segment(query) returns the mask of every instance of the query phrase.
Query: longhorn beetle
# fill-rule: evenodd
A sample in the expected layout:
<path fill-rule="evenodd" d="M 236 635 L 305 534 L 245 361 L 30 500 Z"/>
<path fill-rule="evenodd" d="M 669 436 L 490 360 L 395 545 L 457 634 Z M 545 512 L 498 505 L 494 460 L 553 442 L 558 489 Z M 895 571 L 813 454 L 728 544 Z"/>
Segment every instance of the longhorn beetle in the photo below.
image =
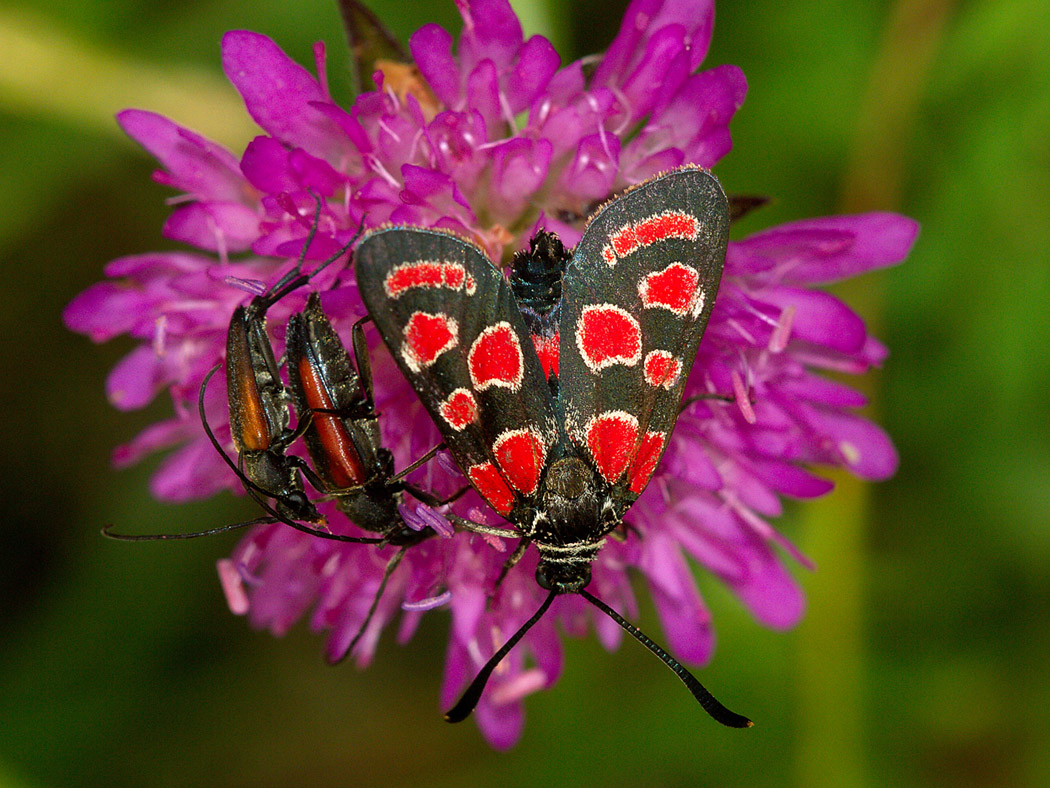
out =
<path fill-rule="evenodd" d="M 677 418 L 684 387 L 714 302 L 726 253 L 729 221 L 728 201 L 713 174 L 695 167 L 685 167 L 647 181 L 606 204 L 591 219 L 563 274 L 558 318 L 556 387 L 549 386 L 543 363 L 507 279 L 476 245 L 448 232 L 401 227 L 381 229 L 365 235 L 356 253 L 357 278 L 362 297 L 392 355 L 435 421 L 453 457 L 479 494 L 512 525 L 512 532 L 539 549 L 536 582 L 549 593 L 536 613 L 495 653 L 445 718 L 456 723 L 470 715 L 496 665 L 544 614 L 558 594 L 577 593 L 615 621 L 670 666 L 714 720 L 731 727 L 748 727 L 751 721 L 725 708 L 678 662 L 586 589 L 597 552 L 651 479 Z M 455 519 L 463 528 L 506 536 L 508 531 Z"/>
<path fill-rule="evenodd" d="M 404 481 L 405 477 L 435 455 L 437 446 L 395 475 L 393 454 L 381 445 L 378 418 L 375 410 L 368 352 L 360 320 L 353 326 L 353 344 L 356 367 L 323 310 L 319 293 L 310 294 L 304 311 L 291 316 L 287 326 L 286 359 L 290 388 L 317 480 L 311 483 L 334 499 L 339 509 L 357 526 L 380 535 L 375 538 L 362 538 L 358 540 L 392 545 L 400 548 L 389 560 L 369 612 L 344 654 L 351 652 L 372 619 L 388 581 L 409 548 L 436 533 L 432 528 L 415 529 L 407 525 L 400 511 L 404 490 L 429 506 L 440 506 L 457 496 L 443 500 Z"/>
<path fill-rule="evenodd" d="M 269 289 L 234 310 L 227 332 L 225 369 L 226 373 L 231 437 L 238 455 L 237 464 L 231 460 L 215 436 L 206 418 L 204 404 L 207 385 L 222 364 L 216 365 L 206 375 L 199 390 L 198 407 L 202 425 L 212 445 L 241 481 L 245 490 L 269 514 L 252 520 L 190 533 L 132 535 L 113 533 L 108 526 L 102 530 L 105 536 L 124 541 L 143 541 L 201 537 L 258 524 L 282 522 L 306 533 L 340 541 L 361 541 L 356 538 L 338 536 L 302 524 L 323 525 L 326 521 L 307 496 L 302 479 L 303 474 L 313 483 L 316 477 L 301 458 L 286 454 L 287 449 L 300 435 L 305 422 L 290 430 L 289 397 L 282 384 L 275 355 L 266 329 L 266 314 L 273 305 L 308 282 L 349 251 L 360 235 L 361 230 L 339 251 L 307 274 L 302 271 L 306 254 L 317 232 L 322 204 L 315 194 L 316 207 L 314 218 L 296 265 Z"/>

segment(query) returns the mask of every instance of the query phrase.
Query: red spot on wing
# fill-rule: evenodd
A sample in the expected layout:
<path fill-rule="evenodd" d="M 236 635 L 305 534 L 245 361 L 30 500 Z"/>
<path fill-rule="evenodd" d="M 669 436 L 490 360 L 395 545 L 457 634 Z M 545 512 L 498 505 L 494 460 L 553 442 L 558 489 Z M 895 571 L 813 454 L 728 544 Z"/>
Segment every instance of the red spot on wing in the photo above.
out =
<path fill-rule="evenodd" d="M 546 457 L 546 450 L 544 442 L 538 432 L 530 429 L 509 430 L 498 436 L 493 446 L 493 452 L 500 469 L 513 487 L 523 493 L 532 494 L 537 488 Z"/>
<path fill-rule="evenodd" d="M 628 476 L 629 489 L 636 494 L 640 494 L 647 484 L 656 467 L 666 440 L 666 433 L 660 432 L 647 432 L 642 440 L 635 457 L 631 465 Z"/>
<path fill-rule="evenodd" d="M 696 239 L 698 224 L 696 217 L 687 213 L 675 211 L 669 211 L 642 221 L 635 226 L 635 232 L 640 246 L 650 245 L 669 238 Z"/>
<path fill-rule="evenodd" d="M 647 354 L 644 363 L 644 376 L 647 383 L 653 387 L 662 387 L 666 389 L 672 388 L 677 381 L 682 369 L 682 362 L 665 350 L 655 350 Z"/>
<path fill-rule="evenodd" d="M 521 386 L 524 368 L 522 350 L 517 336 L 509 323 L 504 321 L 485 329 L 472 344 L 467 359 L 469 372 L 475 390 L 482 391 L 492 386 L 502 387 L 515 391 Z"/>
<path fill-rule="evenodd" d="M 460 290 L 468 277 L 462 264 L 438 261 L 419 261 L 398 265 L 387 274 L 384 284 L 388 297 L 395 299 L 412 289 L 444 287 L 454 290 Z"/>
<path fill-rule="evenodd" d="M 638 290 L 644 308 L 661 308 L 666 309 L 682 317 L 694 307 L 696 299 L 703 296 L 698 290 L 699 274 L 697 270 L 676 261 L 659 272 L 650 273 L 639 282 Z"/>
<path fill-rule="evenodd" d="M 603 257 L 610 266 L 615 265 L 617 258 L 622 258 L 637 250 L 670 238 L 695 240 L 700 227 L 700 221 L 693 215 L 679 211 L 667 211 L 650 217 L 639 222 L 626 225 L 615 231 L 609 237 L 609 242 L 602 250 Z"/>
<path fill-rule="evenodd" d="M 534 334 L 531 338 L 545 376 L 549 380 L 552 374 L 557 378 L 559 366 L 559 333 L 557 332 L 551 337 L 545 337 Z"/>
<path fill-rule="evenodd" d="M 476 489 L 496 511 L 503 515 L 508 515 L 513 507 L 514 495 L 494 465 L 488 461 L 473 466 L 467 470 L 467 474 Z"/>
<path fill-rule="evenodd" d="M 625 310 L 608 304 L 584 307 L 576 328 L 576 343 L 585 363 L 594 373 L 614 364 L 634 365 L 640 360 L 642 343 L 640 326 L 637 320 Z"/>
<path fill-rule="evenodd" d="M 627 225 L 612 235 L 611 242 L 613 250 L 617 256 L 621 258 L 634 251 L 638 244 L 638 239 L 633 225 Z"/>
<path fill-rule="evenodd" d="M 607 411 L 592 418 L 585 427 L 587 445 L 600 473 L 610 483 L 616 482 L 625 471 L 634 453 L 638 435 L 638 420 L 633 416 L 623 411 Z"/>
<path fill-rule="evenodd" d="M 444 314 L 432 314 L 424 312 L 415 312 L 410 317 L 404 329 L 404 341 L 401 352 L 405 362 L 412 371 L 417 373 L 435 362 L 439 356 L 458 344 L 458 325 L 455 320 Z"/>
<path fill-rule="evenodd" d="M 451 427 L 458 431 L 463 429 L 468 425 L 476 421 L 478 417 L 478 407 L 475 397 L 467 388 L 457 388 L 439 405 L 440 414 Z"/>

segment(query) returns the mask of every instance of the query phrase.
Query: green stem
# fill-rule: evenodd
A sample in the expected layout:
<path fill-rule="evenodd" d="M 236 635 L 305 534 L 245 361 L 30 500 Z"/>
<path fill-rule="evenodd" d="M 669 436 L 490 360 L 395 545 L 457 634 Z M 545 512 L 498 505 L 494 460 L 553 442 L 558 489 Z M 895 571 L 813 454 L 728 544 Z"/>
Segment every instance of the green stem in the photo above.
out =
<path fill-rule="evenodd" d="M 833 784 L 839 788 L 872 785 L 867 748 L 868 707 L 865 621 L 867 558 L 871 492 L 867 484 L 843 472 L 837 472 L 835 494 L 806 507 L 801 518 L 808 552 L 820 569 L 807 584 L 811 608 L 798 634 L 799 737 L 796 767 L 797 785 L 809 787 Z M 953 4 L 952 0 L 899 0 L 892 10 L 871 75 L 869 88 L 860 110 L 850 163 L 843 178 L 840 211 L 892 210 L 898 203 L 908 161 L 906 153 L 929 69 Z M 834 291 L 861 314 L 874 334 L 879 332 L 884 304 L 882 280 L 876 276 L 838 286 Z M 873 396 L 878 377 L 868 376 L 860 386 Z"/>

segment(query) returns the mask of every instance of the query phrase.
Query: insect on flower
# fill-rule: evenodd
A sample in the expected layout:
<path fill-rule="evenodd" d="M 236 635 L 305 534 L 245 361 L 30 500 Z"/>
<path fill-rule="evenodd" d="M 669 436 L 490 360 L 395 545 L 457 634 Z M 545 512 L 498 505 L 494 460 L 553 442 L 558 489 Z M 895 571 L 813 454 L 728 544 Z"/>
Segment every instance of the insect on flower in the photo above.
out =
<path fill-rule="evenodd" d="M 377 230 L 365 236 L 357 251 L 357 275 L 362 297 L 395 359 L 435 421 L 451 453 L 478 493 L 512 525 L 521 542 L 505 568 L 512 566 L 534 542 L 539 550 L 536 582 L 549 593 L 538 610 L 491 658 L 445 719 L 455 723 L 470 715 L 495 667 L 562 594 L 577 593 L 615 621 L 670 666 L 713 718 L 731 727 L 748 727 L 751 721 L 725 708 L 678 662 L 589 591 L 592 561 L 651 479 L 676 421 L 683 391 L 717 292 L 728 240 L 729 204 L 717 180 L 706 169 L 685 167 L 647 181 L 607 204 L 592 218 L 562 277 L 560 301 L 536 288 L 524 290 L 538 297 L 525 304 L 529 327 L 507 280 L 476 246 L 450 233 L 400 227 Z M 508 531 L 456 519 L 466 529 L 506 536 Z"/>
<path fill-rule="evenodd" d="M 201 383 L 198 396 L 198 408 L 203 428 L 216 451 L 237 476 L 245 490 L 269 515 L 252 520 L 197 532 L 171 534 L 122 535 L 104 528 L 103 534 L 116 539 L 137 541 L 200 537 L 257 524 L 282 522 L 300 530 L 330 538 L 346 539 L 301 524 L 324 525 L 325 519 L 307 496 L 303 481 L 304 474 L 316 488 L 322 483 L 302 458 L 287 454 L 287 450 L 309 425 L 309 417 L 301 419 L 295 429 L 290 428 L 291 417 L 290 396 L 283 383 L 266 325 L 267 311 L 286 296 L 307 284 L 330 265 L 348 253 L 360 234 L 309 273 L 303 273 L 305 257 L 316 233 L 322 203 L 317 197 L 317 210 L 296 265 L 267 290 L 253 297 L 249 303 L 235 307 L 227 329 L 225 362 L 212 368 Z M 238 457 L 236 464 L 229 458 L 208 423 L 204 405 L 207 385 L 220 366 L 225 366 L 231 437 Z"/>
<path fill-rule="evenodd" d="M 382 446 L 373 395 L 370 365 L 360 320 L 353 328 L 355 365 L 322 308 L 320 294 L 311 292 L 304 310 L 289 317 L 285 353 L 289 384 L 285 387 L 266 327 L 267 310 L 349 252 L 359 235 L 308 274 L 302 272 L 303 259 L 316 230 L 316 218 L 297 265 L 264 293 L 235 309 L 228 328 L 225 365 L 231 432 L 238 457 L 236 464 L 225 452 L 207 421 L 204 406 L 206 388 L 218 365 L 205 376 L 198 398 L 202 425 L 217 452 L 240 480 L 245 490 L 268 514 L 257 519 L 189 533 L 129 535 L 103 530 L 104 535 L 122 541 L 145 541 L 201 537 L 257 524 L 282 523 L 319 538 L 358 544 L 392 545 L 400 548 L 388 561 L 370 610 L 344 653 L 349 654 L 369 624 L 392 572 L 397 568 L 408 548 L 441 531 L 451 537 L 453 527 L 433 516 L 413 529 L 401 516 L 403 491 L 434 507 L 448 502 L 404 481 L 405 477 L 435 456 L 437 446 L 395 475 L 393 455 Z M 379 535 L 366 537 L 333 533 L 324 528 L 327 521 L 307 494 L 303 477 L 327 499 L 334 499 L 338 508 L 359 528 Z M 313 467 L 301 458 L 286 452 L 299 437 L 304 438 Z M 290 402 L 294 402 L 299 421 L 292 429 Z"/>
<path fill-rule="evenodd" d="M 303 311 L 289 317 L 286 350 L 290 387 L 316 478 L 310 482 L 333 499 L 342 513 L 361 529 L 381 535 L 377 538 L 359 538 L 355 541 L 379 543 L 400 548 L 388 561 L 369 611 L 343 655 L 350 653 L 370 622 L 389 579 L 409 548 L 438 533 L 451 538 L 453 529 L 436 514 L 414 528 L 405 520 L 401 511 L 405 490 L 429 506 L 443 506 L 458 497 L 458 493 L 442 499 L 405 481 L 405 477 L 431 459 L 437 451 L 437 445 L 397 474 L 392 453 L 382 446 L 372 387 L 371 369 L 361 321 L 353 326 L 353 344 L 356 368 L 322 308 L 320 294 L 312 292 Z"/>

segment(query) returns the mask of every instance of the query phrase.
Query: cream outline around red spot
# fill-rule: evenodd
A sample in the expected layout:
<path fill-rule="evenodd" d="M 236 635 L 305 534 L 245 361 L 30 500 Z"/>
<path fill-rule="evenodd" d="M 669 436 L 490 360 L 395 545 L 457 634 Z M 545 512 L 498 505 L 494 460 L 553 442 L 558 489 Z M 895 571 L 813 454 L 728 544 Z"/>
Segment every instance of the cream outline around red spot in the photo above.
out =
<path fill-rule="evenodd" d="M 627 482 L 630 490 L 636 494 L 641 494 L 654 473 L 660 457 L 667 440 L 667 432 L 661 432 L 647 431 L 639 443 L 627 473 Z M 654 447 L 652 439 L 658 439 L 659 443 Z M 643 464 L 639 465 L 640 460 Z"/>
<path fill-rule="evenodd" d="M 442 318 L 450 335 L 449 340 L 433 354 L 432 358 L 421 363 L 418 357 L 406 338 L 401 347 L 401 356 L 411 371 L 418 374 L 422 370 L 432 365 L 444 353 L 458 345 L 458 324 L 456 320 L 443 313 L 429 313 L 421 311 L 416 311 L 411 314 L 403 330 L 403 336 L 406 336 L 416 318 L 422 316 L 430 318 Z"/>
<path fill-rule="evenodd" d="M 502 431 L 493 443 L 492 452 L 502 473 L 514 487 L 524 494 L 531 495 L 537 489 L 539 481 L 546 459 L 546 444 L 541 433 L 532 427 Z M 516 469 L 509 469 L 500 461 L 499 454 L 502 446 L 508 441 L 521 436 L 531 437 L 538 444 L 540 451 L 539 461 L 534 465 L 535 479 L 531 480 L 531 484 L 520 487 L 515 483 Z"/>
<path fill-rule="evenodd" d="M 639 426 L 638 419 L 634 415 L 622 410 L 605 411 L 590 418 L 584 427 L 584 442 L 601 475 L 610 483 L 615 483 L 629 468 L 633 463 L 637 449 Z M 591 443 L 591 433 L 600 422 L 615 422 L 626 423 L 632 432 L 629 445 L 626 446 L 625 453 L 621 464 L 613 469 L 615 473 L 607 474 Z"/>
<path fill-rule="evenodd" d="M 694 318 L 699 315 L 702 310 L 704 301 L 704 291 L 700 284 L 700 274 L 696 269 L 683 263 L 677 261 L 670 264 L 660 271 L 655 271 L 648 274 L 639 281 L 638 292 L 644 309 L 652 309 L 657 308 L 664 309 L 680 317 L 684 317 L 688 313 Z M 685 271 L 695 277 L 694 291 L 684 308 L 679 309 L 666 302 L 654 301 L 649 299 L 650 280 L 666 275 L 676 267 Z"/>
<path fill-rule="evenodd" d="M 686 240 L 696 240 L 701 226 L 701 220 L 694 215 L 678 210 L 668 210 L 659 214 L 655 214 L 635 223 L 625 225 L 609 234 L 609 242 L 602 249 L 602 257 L 610 267 L 615 266 L 616 262 L 637 250 L 670 238 L 676 238 Z M 639 231 L 644 233 L 652 228 L 648 226 L 662 219 L 677 220 L 691 225 L 691 229 L 685 232 L 674 232 L 674 228 L 659 237 L 643 241 L 638 238 Z M 624 247 L 621 252 L 616 249 L 617 245 Z"/>
<path fill-rule="evenodd" d="M 478 420 L 478 407 L 477 402 L 473 394 L 470 390 L 461 387 L 454 390 L 439 405 L 439 411 L 442 417 L 449 426 L 456 431 L 460 431 Z M 458 422 L 454 421 L 450 414 L 457 405 L 462 406 L 461 404 L 452 402 L 457 397 L 465 397 L 469 398 L 469 405 L 474 409 L 470 419 Z"/>
<path fill-rule="evenodd" d="M 514 393 L 519 390 L 523 379 L 524 369 L 524 361 L 520 341 L 510 322 L 502 321 L 483 330 L 472 343 L 467 356 L 468 372 L 475 390 L 481 392 L 493 386 L 510 389 Z M 476 376 L 474 366 L 474 356 L 479 345 L 483 340 L 501 330 L 506 330 L 513 342 L 517 358 L 517 373 L 515 378 L 509 381 L 502 378 L 488 378 L 480 383 Z"/>
<path fill-rule="evenodd" d="M 593 372 L 597 373 L 606 368 L 614 365 L 635 366 L 641 359 L 642 338 L 640 325 L 637 319 L 626 310 L 620 307 L 610 304 L 587 305 L 582 309 L 575 330 L 574 336 L 577 348 L 586 366 Z M 590 355 L 584 347 L 582 335 L 582 326 L 588 313 L 602 310 L 612 311 L 625 318 L 631 323 L 637 338 L 637 347 L 632 356 L 609 356 L 597 362 L 593 362 Z"/>
<path fill-rule="evenodd" d="M 510 487 L 504 479 L 494 463 L 487 461 L 473 465 L 467 469 L 467 475 L 479 493 L 499 514 L 508 515 L 513 508 L 514 502 L 514 494 Z"/>
<path fill-rule="evenodd" d="M 460 263 L 441 260 L 419 260 L 400 264 L 390 270 L 384 280 L 384 290 L 388 298 L 396 300 L 410 290 L 422 288 L 427 289 L 434 289 L 442 287 L 455 291 L 463 289 L 466 280 L 468 288 L 467 295 L 471 294 L 469 288 L 471 280 L 464 266 Z M 408 275 L 414 272 L 420 272 L 429 267 L 436 268 L 440 278 L 436 281 L 425 282 L 421 281 L 405 284 L 393 291 L 390 282 L 400 275 Z M 458 283 L 453 284 L 450 272 L 458 279 Z"/>
<path fill-rule="evenodd" d="M 662 387 L 669 390 L 675 385 L 681 373 L 682 367 L 682 362 L 673 356 L 670 352 L 663 350 L 654 350 L 646 355 L 643 365 L 643 372 L 646 383 L 653 387 Z M 666 376 L 661 380 L 655 380 L 655 376 L 650 372 L 650 365 L 658 361 L 669 362 L 674 362 L 674 375 Z"/>

